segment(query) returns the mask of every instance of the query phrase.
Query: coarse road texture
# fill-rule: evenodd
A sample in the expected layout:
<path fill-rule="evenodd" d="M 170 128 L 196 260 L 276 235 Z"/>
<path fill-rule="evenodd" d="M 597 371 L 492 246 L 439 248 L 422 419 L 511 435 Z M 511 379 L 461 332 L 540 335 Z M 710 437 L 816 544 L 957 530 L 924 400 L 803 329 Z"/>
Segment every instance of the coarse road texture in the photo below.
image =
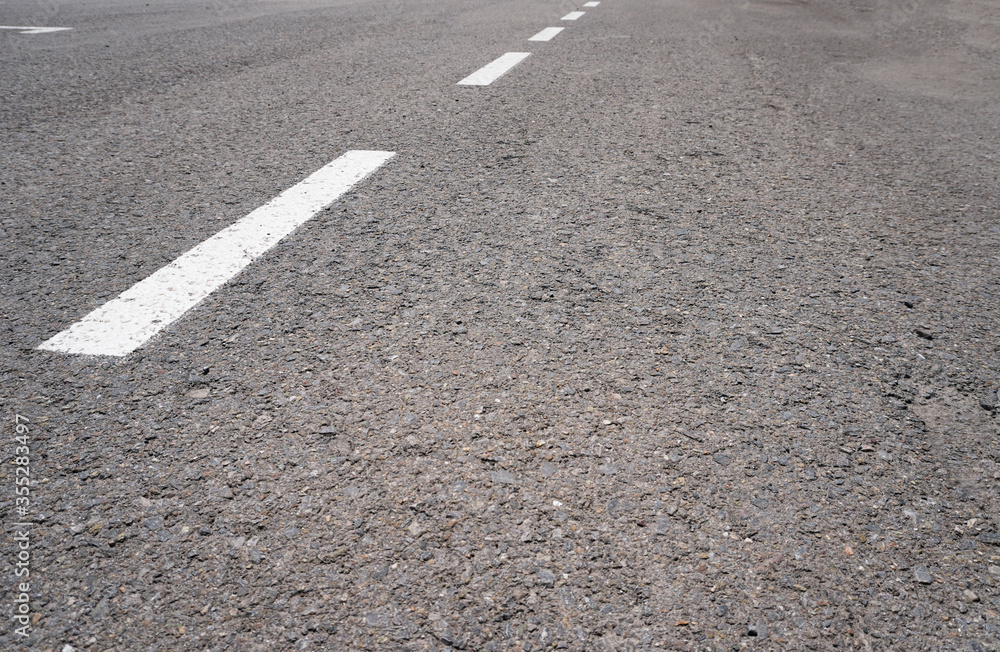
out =
<path fill-rule="evenodd" d="M 32 34 L 0 29 L 0 196 L 3 254 L 0 614 L 3 650 L 521 650 L 996 650 L 1000 641 L 1000 429 L 996 392 L 1000 383 L 1000 16 L 993 0 L 660 0 L 602 0 L 598 7 L 556 0 L 330 0 L 6 2 L 0 5 L 2 25 L 73 28 Z M 396 155 L 134 352 L 117 357 L 65 354 L 36 347 L 352 149 Z M 16 527 L 30 520 L 30 637 L 14 633 Z M 15 413 L 30 419 L 31 508 L 23 518 L 15 512 Z M 485 87 L 457 83 L 509 51 L 532 54 Z M 527 40 L 551 26 L 565 28 L 547 42 Z"/>

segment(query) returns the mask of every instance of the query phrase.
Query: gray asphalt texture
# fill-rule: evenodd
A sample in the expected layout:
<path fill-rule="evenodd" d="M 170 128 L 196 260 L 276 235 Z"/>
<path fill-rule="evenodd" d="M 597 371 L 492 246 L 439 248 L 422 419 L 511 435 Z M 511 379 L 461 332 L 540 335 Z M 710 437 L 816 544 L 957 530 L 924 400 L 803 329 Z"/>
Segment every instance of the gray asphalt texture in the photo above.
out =
<path fill-rule="evenodd" d="M 13 2 L 0 3 L 0 24 L 74 27 L 40 36 L 0 30 L 0 208 L 3 267 L 0 608 L 2 650 L 596 650 L 1000 650 L 1000 417 L 1000 187 L 1000 15 L 989 0 L 834 1 L 604 0 L 575 23 L 558 19 L 580 5 L 557 1 L 209 2 Z M 395 158 L 142 348 L 121 359 L 36 351 L 37 345 L 349 149 L 391 149 Z M 31 420 L 31 637 L 15 632 L 15 415 Z M 456 82 L 509 50 L 533 55 L 489 87 L 459 87 Z M 549 43 L 526 42 L 548 25 L 568 28 Z"/>

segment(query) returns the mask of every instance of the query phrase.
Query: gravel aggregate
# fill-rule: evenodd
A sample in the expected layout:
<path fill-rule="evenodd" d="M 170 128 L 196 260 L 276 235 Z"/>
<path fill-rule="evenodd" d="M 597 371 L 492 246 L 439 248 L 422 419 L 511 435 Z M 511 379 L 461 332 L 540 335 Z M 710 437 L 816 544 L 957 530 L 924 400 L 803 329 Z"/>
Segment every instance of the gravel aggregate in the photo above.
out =
<path fill-rule="evenodd" d="M 0 33 L 0 93 L 3 257 L 2 400 L 12 442 L 15 412 L 31 420 L 33 634 L 0 633 L 2 649 L 117 651 L 148 650 L 969 650 L 1000 650 L 1000 315 L 998 15 L 987 1 L 604 1 L 492 86 L 471 89 L 454 83 L 577 7 L 557 2 L 266 3 L 146 6 L 123 0 L 110 28 L 92 6 L 12 7 L 10 19 L 78 22 L 61 42 Z M 34 349 L 39 343 L 348 149 L 390 149 L 398 156 L 134 354 L 121 358 L 67 357 Z M 0 514 L 14 513 L 14 443 L 0 447 Z M 14 530 L 7 527 L 0 576 L 3 599 L 14 595 Z"/>

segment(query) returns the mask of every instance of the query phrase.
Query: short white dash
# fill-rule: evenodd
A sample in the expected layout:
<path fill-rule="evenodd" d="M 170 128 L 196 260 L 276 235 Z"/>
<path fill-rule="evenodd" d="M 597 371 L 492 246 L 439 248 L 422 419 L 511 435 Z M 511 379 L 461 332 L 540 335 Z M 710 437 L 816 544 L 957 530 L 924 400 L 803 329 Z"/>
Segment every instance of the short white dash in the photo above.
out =
<path fill-rule="evenodd" d="M 571 12 L 562 18 L 562 20 L 576 20 L 581 17 L 585 14 L 585 12 L 579 11 Z"/>
<path fill-rule="evenodd" d="M 176 320 L 289 234 L 391 158 L 394 152 L 356 150 L 347 152 L 305 179 L 181 256 L 38 347 L 39 349 L 78 354 L 124 356 L 133 351 L 165 327 Z"/>
<path fill-rule="evenodd" d="M 591 8 L 599 6 L 600 2 L 598 1 L 592 1 L 584 4 L 582 6 L 587 8 Z"/>
<path fill-rule="evenodd" d="M 519 63 L 528 57 L 531 53 L 521 52 L 508 52 L 497 59 L 478 70 L 459 82 L 458 85 L 470 85 L 483 86 L 488 85 L 503 75 Z"/>
<path fill-rule="evenodd" d="M 54 32 L 71 30 L 73 28 L 65 27 L 46 27 L 24 26 L 0 26 L 0 30 L 15 30 L 22 34 L 40 34 Z"/>
<path fill-rule="evenodd" d="M 560 27 L 549 27 L 544 29 L 527 40 L 531 41 L 548 41 L 566 28 Z"/>

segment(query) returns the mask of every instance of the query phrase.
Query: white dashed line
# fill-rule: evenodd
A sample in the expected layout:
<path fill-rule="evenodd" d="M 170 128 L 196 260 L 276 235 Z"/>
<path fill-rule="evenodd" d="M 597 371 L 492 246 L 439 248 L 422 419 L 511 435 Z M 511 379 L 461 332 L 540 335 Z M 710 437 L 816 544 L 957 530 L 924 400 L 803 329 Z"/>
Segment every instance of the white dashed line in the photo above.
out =
<path fill-rule="evenodd" d="M 531 53 L 521 52 L 508 52 L 475 72 L 459 82 L 458 85 L 468 85 L 483 86 L 488 85 L 503 75 L 519 63 L 528 57 Z"/>
<path fill-rule="evenodd" d="M 584 4 L 582 6 L 586 8 L 591 8 L 599 6 L 600 2 L 598 1 L 592 1 Z"/>
<path fill-rule="evenodd" d="M 73 28 L 65 27 L 43 27 L 21 26 L 0 26 L 0 30 L 16 30 L 23 34 L 38 34 L 62 31 L 70 30 Z"/>
<path fill-rule="evenodd" d="M 585 14 L 585 12 L 579 11 L 570 12 L 560 20 L 576 20 L 581 17 Z"/>
<path fill-rule="evenodd" d="M 77 354 L 123 356 L 130 353 L 197 304 L 296 229 L 394 156 L 394 152 L 374 151 L 349 151 L 305 179 L 189 251 L 41 345 L 38 349 Z"/>
<path fill-rule="evenodd" d="M 544 29 L 527 40 L 531 41 L 548 41 L 566 28 L 560 27 L 549 27 Z"/>

